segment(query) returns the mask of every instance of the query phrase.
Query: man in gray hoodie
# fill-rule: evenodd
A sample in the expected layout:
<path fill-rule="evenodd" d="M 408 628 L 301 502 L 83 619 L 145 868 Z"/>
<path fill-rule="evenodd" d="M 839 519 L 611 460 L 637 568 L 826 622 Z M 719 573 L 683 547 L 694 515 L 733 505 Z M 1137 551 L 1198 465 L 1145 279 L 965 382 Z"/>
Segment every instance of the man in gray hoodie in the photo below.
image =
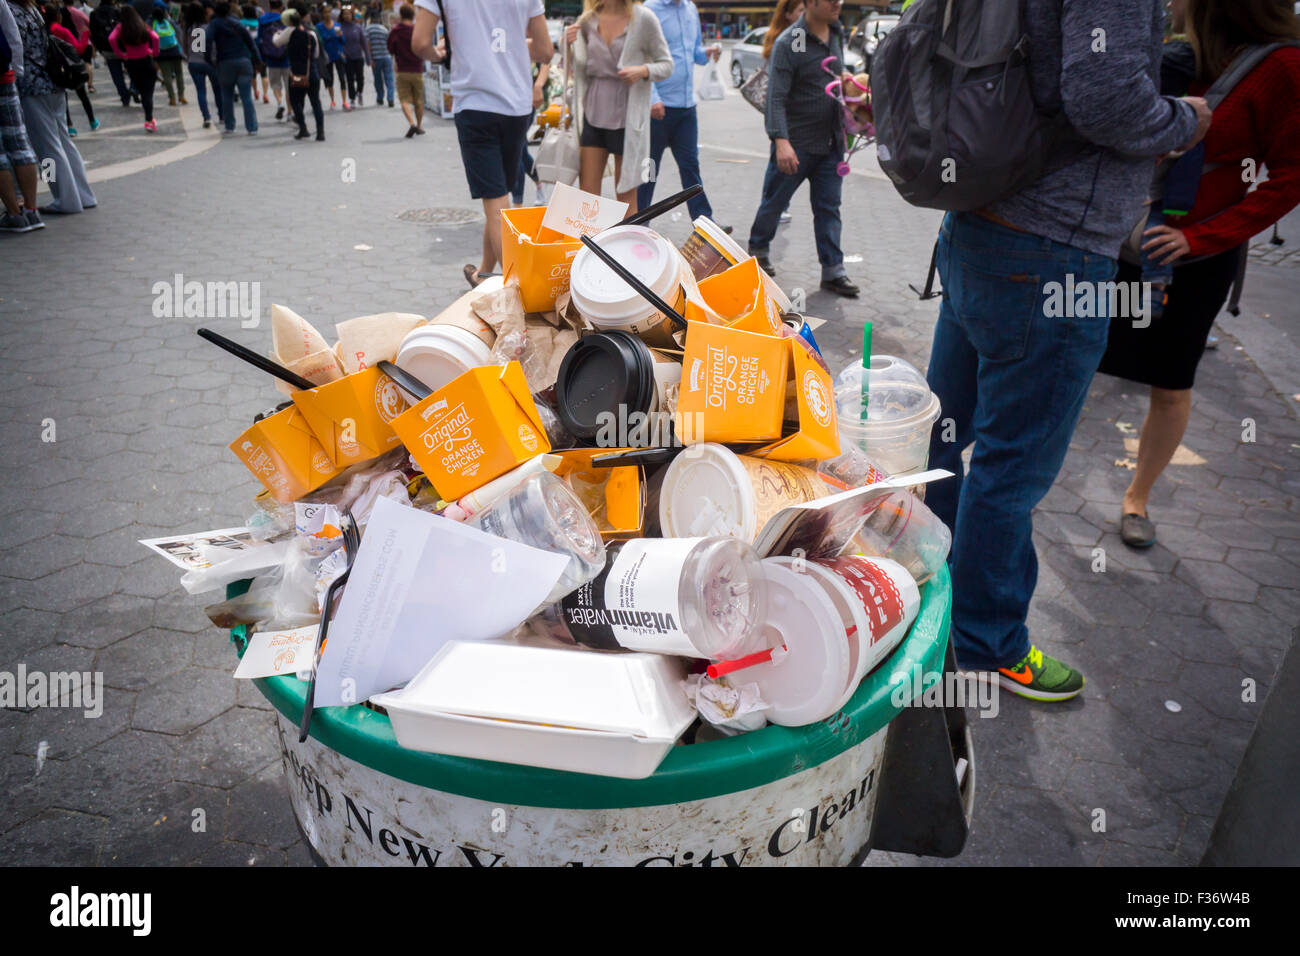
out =
<path fill-rule="evenodd" d="M 1079 694 L 1085 680 L 1079 671 L 1041 652 L 1031 642 L 1025 620 L 1038 575 L 1032 532 L 1032 509 L 1050 489 L 1062 464 L 1089 385 L 1107 343 L 1118 251 L 1141 211 L 1157 157 L 1196 144 L 1209 127 L 1209 111 L 1202 98 L 1175 99 L 1158 94 L 1164 16 L 1161 0 L 1026 0 L 1025 15 L 1031 46 L 1029 65 L 1035 100 L 1042 110 L 1063 110 L 1079 140 L 1061 148 L 1039 181 L 975 213 L 947 214 L 939 236 L 938 265 L 944 291 L 927 377 L 944 410 L 931 439 L 930 462 L 959 476 L 930 486 L 926 502 L 954 532 L 950 564 L 953 580 L 952 634 L 962 668 L 998 671 L 1001 687 L 1031 699 L 1059 702 Z M 963 477 L 962 451 L 974 443 L 968 474 Z"/>

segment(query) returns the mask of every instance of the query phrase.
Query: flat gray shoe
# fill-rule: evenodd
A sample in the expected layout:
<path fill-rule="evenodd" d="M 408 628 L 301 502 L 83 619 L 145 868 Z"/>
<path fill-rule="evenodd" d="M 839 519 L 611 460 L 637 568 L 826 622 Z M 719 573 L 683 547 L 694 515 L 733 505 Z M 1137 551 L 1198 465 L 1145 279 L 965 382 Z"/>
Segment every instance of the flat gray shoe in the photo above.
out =
<path fill-rule="evenodd" d="M 1120 530 L 1121 539 L 1127 546 L 1138 549 L 1150 548 L 1156 541 L 1156 530 L 1154 524 L 1147 516 L 1131 513 L 1121 515 Z"/>

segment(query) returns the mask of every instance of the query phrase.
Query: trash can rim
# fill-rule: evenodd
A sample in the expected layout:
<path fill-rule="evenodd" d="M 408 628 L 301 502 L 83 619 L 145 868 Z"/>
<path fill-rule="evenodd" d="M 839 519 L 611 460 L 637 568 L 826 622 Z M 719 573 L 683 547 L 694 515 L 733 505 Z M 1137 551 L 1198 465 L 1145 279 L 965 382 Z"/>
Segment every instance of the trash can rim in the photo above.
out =
<path fill-rule="evenodd" d="M 793 728 L 774 726 L 717 741 L 674 747 L 651 777 L 634 780 L 552 770 L 408 750 L 398 745 L 388 717 L 364 706 L 317 708 L 310 733 L 323 746 L 376 771 L 429 789 L 500 804 L 574 809 L 621 808 L 675 804 L 750 789 L 808 770 L 856 746 L 884 728 L 912 698 L 915 687 L 943 669 L 950 624 L 951 582 L 946 565 L 921 590 L 921 606 L 907 637 L 884 663 L 867 675 L 843 711 L 824 722 Z M 295 729 L 300 720 L 307 684 L 289 676 L 260 679 L 255 682 L 265 697 Z M 232 629 L 231 639 L 242 654 L 244 628 Z M 231 584 L 230 594 L 243 592 L 250 582 Z"/>

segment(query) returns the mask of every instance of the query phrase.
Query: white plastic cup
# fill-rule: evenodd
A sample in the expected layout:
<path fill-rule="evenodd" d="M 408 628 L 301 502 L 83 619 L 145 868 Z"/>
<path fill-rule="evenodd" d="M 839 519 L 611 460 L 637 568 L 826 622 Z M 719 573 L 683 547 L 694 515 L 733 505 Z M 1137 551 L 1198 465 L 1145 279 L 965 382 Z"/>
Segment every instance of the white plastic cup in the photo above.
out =
<path fill-rule="evenodd" d="M 570 273 L 570 301 L 589 326 L 598 331 L 619 330 L 632 332 L 652 346 L 676 348 L 671 319 L 652 305 L 590 250 L 585 247 L 575 255 Z M 670 242 L 653 230 L 643 226 L 615 226 L 600 232 L 594 240 L 650 289 L 680 314 L 685 305 L 685 293 L 682 285 L 686 262 Z"/>
<path fill-rule="evenodd" d="M 930 389 L 923 375 L 909 363 L 888 355 L 871 356 L 869 369 L 864 369 L 859 365 L 850 365 L 837 376 L 835 391 L 841 441 L 858 447 L 887 474 L 898 477 L 920 472 L 927 468 L 931 431 L 941 412 L 940 402 Z M 864 377 L 867 383 L 868 399 L 867 418 L 863 421 L 862 390 Z"/>
<path fill-rule="evenodd" d="M 441 388 L 472 368 L 492 364 L 490 347 L 472 332 L 455 325 L 442 324 L 422 326 L 414 329 L 404 338 L 396 357 L 396 364 L 435 391 Z"/>
<path fill-rule="evenodd" d="M 946 561 L 951 545 L 951 532 L 924 502 L 909 491 L 901 490 L 889 494 L 869 515 L 854 541 L 864 554 L 886 558 L 901 564 L 919 585 L 928 580 Z"/>

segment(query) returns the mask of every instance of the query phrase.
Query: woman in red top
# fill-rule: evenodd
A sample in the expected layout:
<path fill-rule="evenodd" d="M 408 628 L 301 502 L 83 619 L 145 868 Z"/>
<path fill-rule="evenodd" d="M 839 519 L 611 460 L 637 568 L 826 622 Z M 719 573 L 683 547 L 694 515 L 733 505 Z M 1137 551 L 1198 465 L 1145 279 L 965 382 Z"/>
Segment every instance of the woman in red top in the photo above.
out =
<path fill-rule="evenodd" d="M 1234 283 L 1246 244 L 1300 204 L 1300 46 L 1285 46 L 1269 54 L 1216 108 L 1206 140 L 1205 168 L 1191 212 L 1147 231 L 1144 249 L 1158 262 L 1175 264 L 1163 314 L 1137 329 L 1129 317 L 1112 319 L 1107 351 L 1098 370 L 1150 386 L 1150 406 L 1141 434 L 1136 471 L 1122 502 L 1121 539 L 1134 548 L 1154 545 L 1156 530 L 1146 511 L 1150 492 L 1181 442 L 1188 423 L 1195 373 L 1212 325 Z M 1250 47 L 1279 43 L 1300 44 L 1300 19 L 1294 13 L 1293 0 L 1186 0 L 1188 33 L 1196 55 L 1197 74 L 1189 90 L 1164 92 L 1203 95 L 1239 54 Z M 1141 268 L 1121 262 L 1117 282 L 1141 282 Z M 1266 166 L 1268 178 L 1255 189 L 1243 170 L 1261 171 Z M 1177 261 L 1192 257 L 1198 258 L 1181 266 Z"/>
<path fill-rule="evenodd" d="M 47 5 L 44 10 L 44 15 L 51 33 L 67 42 L 85 60 L 87 52 L 92 52 L 89 30 L 79 34 L 68 7 Z M 100 124 L 96 118 L 87 90 L 87 84 L 83 84 L 75 89 L 90 123 L 92 131 L 98 129 Z M 75 137 L 77 132 L 71 121 L 70 111 L 65 110 L 69 136 Z M 86 73 L 89 77 L 89 66 Z"/>
<path fill-rule="evenodd" d="M 145 115 L 145 128 L 147 132 L 156 132 L 157 127 L 153 119 L 153 96 L 158 74 L 154 59 L 160 52 L 160 41 L 158 35 L 147 26 L 137 11 L 127 3 L 120 7 L 121 14 L 119 24 L 114 27 L 109 35 L 109 42 L 114 51 L 123 62 L 134 86 L 140 96 Z"/>

